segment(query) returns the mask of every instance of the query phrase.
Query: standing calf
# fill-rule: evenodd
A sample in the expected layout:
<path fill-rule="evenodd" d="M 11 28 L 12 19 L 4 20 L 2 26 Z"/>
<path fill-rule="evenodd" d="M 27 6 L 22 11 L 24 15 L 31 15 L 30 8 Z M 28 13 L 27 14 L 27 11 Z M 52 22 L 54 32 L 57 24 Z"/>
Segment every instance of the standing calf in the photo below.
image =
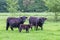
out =
<path fill-rule="evenodd" d="M 27 31 L 25 32 L 29 32 L 29 30 L 31 27 L 31 25 L 29 24 L 20 24 L 19 28 L 19 32 L 23 31 L 21 30 L 24 29 Z"/>

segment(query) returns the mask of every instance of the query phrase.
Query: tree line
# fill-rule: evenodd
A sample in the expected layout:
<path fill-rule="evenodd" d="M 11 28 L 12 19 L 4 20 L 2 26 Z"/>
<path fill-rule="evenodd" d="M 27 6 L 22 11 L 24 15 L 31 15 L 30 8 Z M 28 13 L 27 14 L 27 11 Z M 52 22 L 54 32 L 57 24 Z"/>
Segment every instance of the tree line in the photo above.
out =
<path fill-rule="evenodd" d="M 0 0 L 0 12 L 42 12 L 46 11 L 51 12 L 60 12 L 60 1 L 58 0 Z"/>
<path fill-rule="evenodd" d="M 0 0 L 0 12 L 42 12 L 48 10 L 48 7 L 46 6 L 44 1 L 42 0 Z"/>

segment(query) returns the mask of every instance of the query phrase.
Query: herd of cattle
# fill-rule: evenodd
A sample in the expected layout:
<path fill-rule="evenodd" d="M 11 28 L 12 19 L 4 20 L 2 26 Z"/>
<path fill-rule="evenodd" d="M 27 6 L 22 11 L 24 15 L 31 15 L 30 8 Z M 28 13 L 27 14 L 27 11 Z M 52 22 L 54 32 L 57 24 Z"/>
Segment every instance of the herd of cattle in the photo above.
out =
<path fill-rule="evenodd" d="M 7 31 L 10 26 L 11 30 L 13 30 L 13 28 L 18 28 L 19 32 L 21 32 L 23 28 L 24 30 L 25 28 L 26 32 L 29 32 L 30 27 L 32 30 L 33 25 L 37 31 L 38 30 L 38 26 L 42 28 L 40 29 L 43 30 L 43 25 L 45 21 L 47 18 L 43 17 L 30 17 L 29 20 L 29 24 L 24 24 L 24 23 L 28 17 L 24 16 L 18 18 L 12 17 L 8 17 L 6 23 L 6 29 Z"/>

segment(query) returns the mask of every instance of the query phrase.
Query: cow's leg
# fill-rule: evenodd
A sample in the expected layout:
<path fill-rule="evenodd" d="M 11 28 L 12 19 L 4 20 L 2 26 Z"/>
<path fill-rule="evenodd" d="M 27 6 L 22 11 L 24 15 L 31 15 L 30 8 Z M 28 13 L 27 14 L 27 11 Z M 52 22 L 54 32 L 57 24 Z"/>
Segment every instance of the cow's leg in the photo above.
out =
<path fill-rule="evenodd" d="M 12 31 L 13 31 L 13 27 L 10 27 Z"/>
<path fill-rule="evenodd" d="M 41 30 L 43 30 L 43 27 L 41 27 Z"/>
<path fill-rule="evenodd" d="M 38 25 L 36 21 L 36 32 L 38 29 Z"/>
<path fill-rule="evenodd" d="M 32 26 L 32 24 L 29 19 L 29 24 Z M 32 29 L 32 27 L 30 28 Z"/>
<path fill-rule="evenodd" d="M 6 29 L 7 31 L 9 27 L 9 23 L 7 23 L 6 25 Z"/>
<path fill-rule="evenodd" d="M 42 31 L 43 29 L 43 25 L 40 25 L 41 29 Z"/>
<path fill-rule="evenodd" d="M 32 27 L 31 28 L 32 30 Z"/>
<path fill-rule="evenodd" d="M 22 30 L 21 26 L 19 29 L 19 32 L 23 31 Z"/>
<path fill-rule="evenodd" d="M 28 33 L 29 32 L 29 28 L 26 28 L 26 32 Z"/>
<path fill-rule="evenodd" d="M 33 25 L 31 24 L 30 25 L 32 30 Z"/>
<path fill-rule="evenodd" d="M 36 26 L 36 32 L 38 30 L 38 26 Z"/>
<path fill-rule="evenodd" d="M 30 25 L 32 26 L 31 22 Z M 32 27 L 31 28 L 32 30 Z"/>

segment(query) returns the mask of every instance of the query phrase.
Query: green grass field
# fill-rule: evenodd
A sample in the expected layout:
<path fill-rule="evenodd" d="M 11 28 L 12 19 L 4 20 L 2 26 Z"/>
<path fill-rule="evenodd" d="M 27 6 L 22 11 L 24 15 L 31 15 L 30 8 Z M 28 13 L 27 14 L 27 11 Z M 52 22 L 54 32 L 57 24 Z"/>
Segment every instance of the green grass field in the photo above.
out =
<path fill-rule="evenodd" d="M 43 30 L 41 30 L 35 31 L 34 29 L 29 31 L 29 33 L 26 33 L 26 32 L 24 29 L 20 34 L 17 28 L 15 29 L 13 30 L 15 31 L 11 31 L 10 27 L 8 31 L 6 31 L 6 21 L 7 17 L 12 16 L 12 15 L 13 14 L 8 14 L 4 13 L 6 14 L 0 14 L 0 40 L 60 40 L 60 22 L 47 21 L 45 21 L 43 28 Z M 32 16 L 35 14 L 28 14 L 28 16 L 31 15 L 29 16 L 33 15 Z M 29 23 L 27 21 L 24 23 Z M 15 17 L 17 15 L 13 15 Z M 35 15 L 37 16 L 36 13 Z M 21 16 L 23 16 L 22 14 Z M 38 13 L 38 15 L 39 15 L 39 14 Z M 2 15 L 3 15 L 3 16 L 2 17 Z M 8 16 L 5 16 L 6 15 Z M 45 17 L 46 17 L 46 16 L 45 15 Z M 39 29 L 40 29 L 40 28 L 39 27 Z"/>

